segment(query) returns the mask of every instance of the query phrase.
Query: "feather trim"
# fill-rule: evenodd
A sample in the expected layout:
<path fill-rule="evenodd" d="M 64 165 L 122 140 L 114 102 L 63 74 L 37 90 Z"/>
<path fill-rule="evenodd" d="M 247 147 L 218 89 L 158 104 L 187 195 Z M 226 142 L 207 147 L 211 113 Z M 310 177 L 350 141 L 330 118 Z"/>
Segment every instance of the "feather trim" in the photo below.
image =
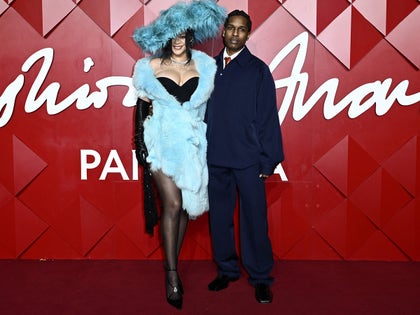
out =
<path fill-rule="evenodd" d="M 202 42 L 210 38 L 214 37 L 219 33 L 220 27 L 224 22 L 226 15 L 226 9 L 220 6 L 213 0 L 194 0 L 190 2 L 179 2 L 167 9 L 160 12 L 160 16 L 150 24 L 136 29 L 133 35 L 135 42 L 141 47 L 143 51 L 154 54 L 164 46 L 167 42 L 188 29 L 194 30 L 195 40 L 198 42 Z"/>
<path fill-rule="evenodd" d="M 175 97 L 168 93 L 162 85 L 155 77 L 150 64 L 151 57 L 140 59 L 135 66 L 133 78 L 133 84 L 139 94 L 148 97 L 153 103 L 153 116 L 144 122 L 144 139 L 149 152 L 147 160 L 150 164 L 153 171 L 161 169 L 166 176 L 170 176 L 181 190 L 182 194 L 183 207 L 191 217 L 196 217 L 208 210 L 208 197 L 207 193 L 208 175 L 206 156 L 207 147 L 206 132 L 206 125 L 203 121 L 207 103 L 214 86 L 214 77 L 216 70 L 215 60 L 199 50 L 192 50 L 192 58 L 199 74 L 199 82 L 197 88 L 187 103 L 180 104 Z"/>

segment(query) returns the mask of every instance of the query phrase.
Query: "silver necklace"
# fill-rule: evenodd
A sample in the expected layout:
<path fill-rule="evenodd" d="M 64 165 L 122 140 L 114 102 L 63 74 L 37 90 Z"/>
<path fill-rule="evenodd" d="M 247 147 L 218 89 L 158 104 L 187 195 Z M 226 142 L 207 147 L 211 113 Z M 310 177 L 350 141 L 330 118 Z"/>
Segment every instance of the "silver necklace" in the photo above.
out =
<path fill-rule="evenodd" d="M 189 60 L 188 59 L 184 61 L 180 62 L 181 61 L 177 61 L 171 57 L 170 58 L 172 63 L 178 65 L 185 65 L 187 64 Z"/>

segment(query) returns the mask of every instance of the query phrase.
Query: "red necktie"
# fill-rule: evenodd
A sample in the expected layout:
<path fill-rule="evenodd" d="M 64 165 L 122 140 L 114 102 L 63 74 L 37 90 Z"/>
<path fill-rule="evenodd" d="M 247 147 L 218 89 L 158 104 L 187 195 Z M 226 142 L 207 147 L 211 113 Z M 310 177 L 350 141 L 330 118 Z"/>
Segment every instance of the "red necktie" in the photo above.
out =
<path fill-rule="evenodd" d="M 224 58 L 225 64 L 225 68 L 231 60 L 231 57 L 226 57 Z"/>

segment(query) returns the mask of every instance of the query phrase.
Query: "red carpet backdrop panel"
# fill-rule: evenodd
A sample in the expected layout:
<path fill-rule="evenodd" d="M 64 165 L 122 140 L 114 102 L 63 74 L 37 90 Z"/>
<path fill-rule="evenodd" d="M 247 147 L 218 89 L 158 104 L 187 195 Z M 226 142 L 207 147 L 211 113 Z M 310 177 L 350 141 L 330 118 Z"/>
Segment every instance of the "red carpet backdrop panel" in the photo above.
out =
<path fill-rule="evenodd" d="M 420 261 L 420 3 L 416 0 L 219 0 L 228 12 L 236 8 L 246 10 L 253 20 L 253 30 L 247 47 L 269 65 L 276 82 L 279 117 L 281 121 L 286 159 L 266 182 L 270 233 L 275 257 L 284 260 L 341 260 Z M 56 0 L 52 1 L 0 0 L 0 259 L 161 259 L 163 255 L 158 230 L 153 237 L 145 233 L 141 172 L 133 154 L 133 111 L 135 98 L 130 84 L 134 62 L 145 55 L 131 39 L 134 29 L 150 22 L 163 10 L 174 4 L 175 0 Z M 207 214 L 190 223 L 181 258 L 193 260 L 212 259 Z M 195 47 L 215 56 L 223 46 L 219 37 Z"/>

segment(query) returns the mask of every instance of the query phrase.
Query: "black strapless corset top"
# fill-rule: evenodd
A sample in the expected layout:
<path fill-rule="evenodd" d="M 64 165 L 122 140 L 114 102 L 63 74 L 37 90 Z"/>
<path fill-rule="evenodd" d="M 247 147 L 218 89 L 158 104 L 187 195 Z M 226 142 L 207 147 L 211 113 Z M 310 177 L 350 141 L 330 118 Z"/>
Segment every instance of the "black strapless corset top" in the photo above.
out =
<path fill-rule="evenodd" d="M 182 85 L 181 86 L 176 83 L 172 80 L 166 77 L 158 77 L 159 82 L 163 85 L 168 92 L 170 94 L 174 96 L 181 104 L 184 102 L 189 101 L 191 96 L 194 92 L 196 89 L 198 85 L 199 77 L 193 77 L 191 78 Z"/>

